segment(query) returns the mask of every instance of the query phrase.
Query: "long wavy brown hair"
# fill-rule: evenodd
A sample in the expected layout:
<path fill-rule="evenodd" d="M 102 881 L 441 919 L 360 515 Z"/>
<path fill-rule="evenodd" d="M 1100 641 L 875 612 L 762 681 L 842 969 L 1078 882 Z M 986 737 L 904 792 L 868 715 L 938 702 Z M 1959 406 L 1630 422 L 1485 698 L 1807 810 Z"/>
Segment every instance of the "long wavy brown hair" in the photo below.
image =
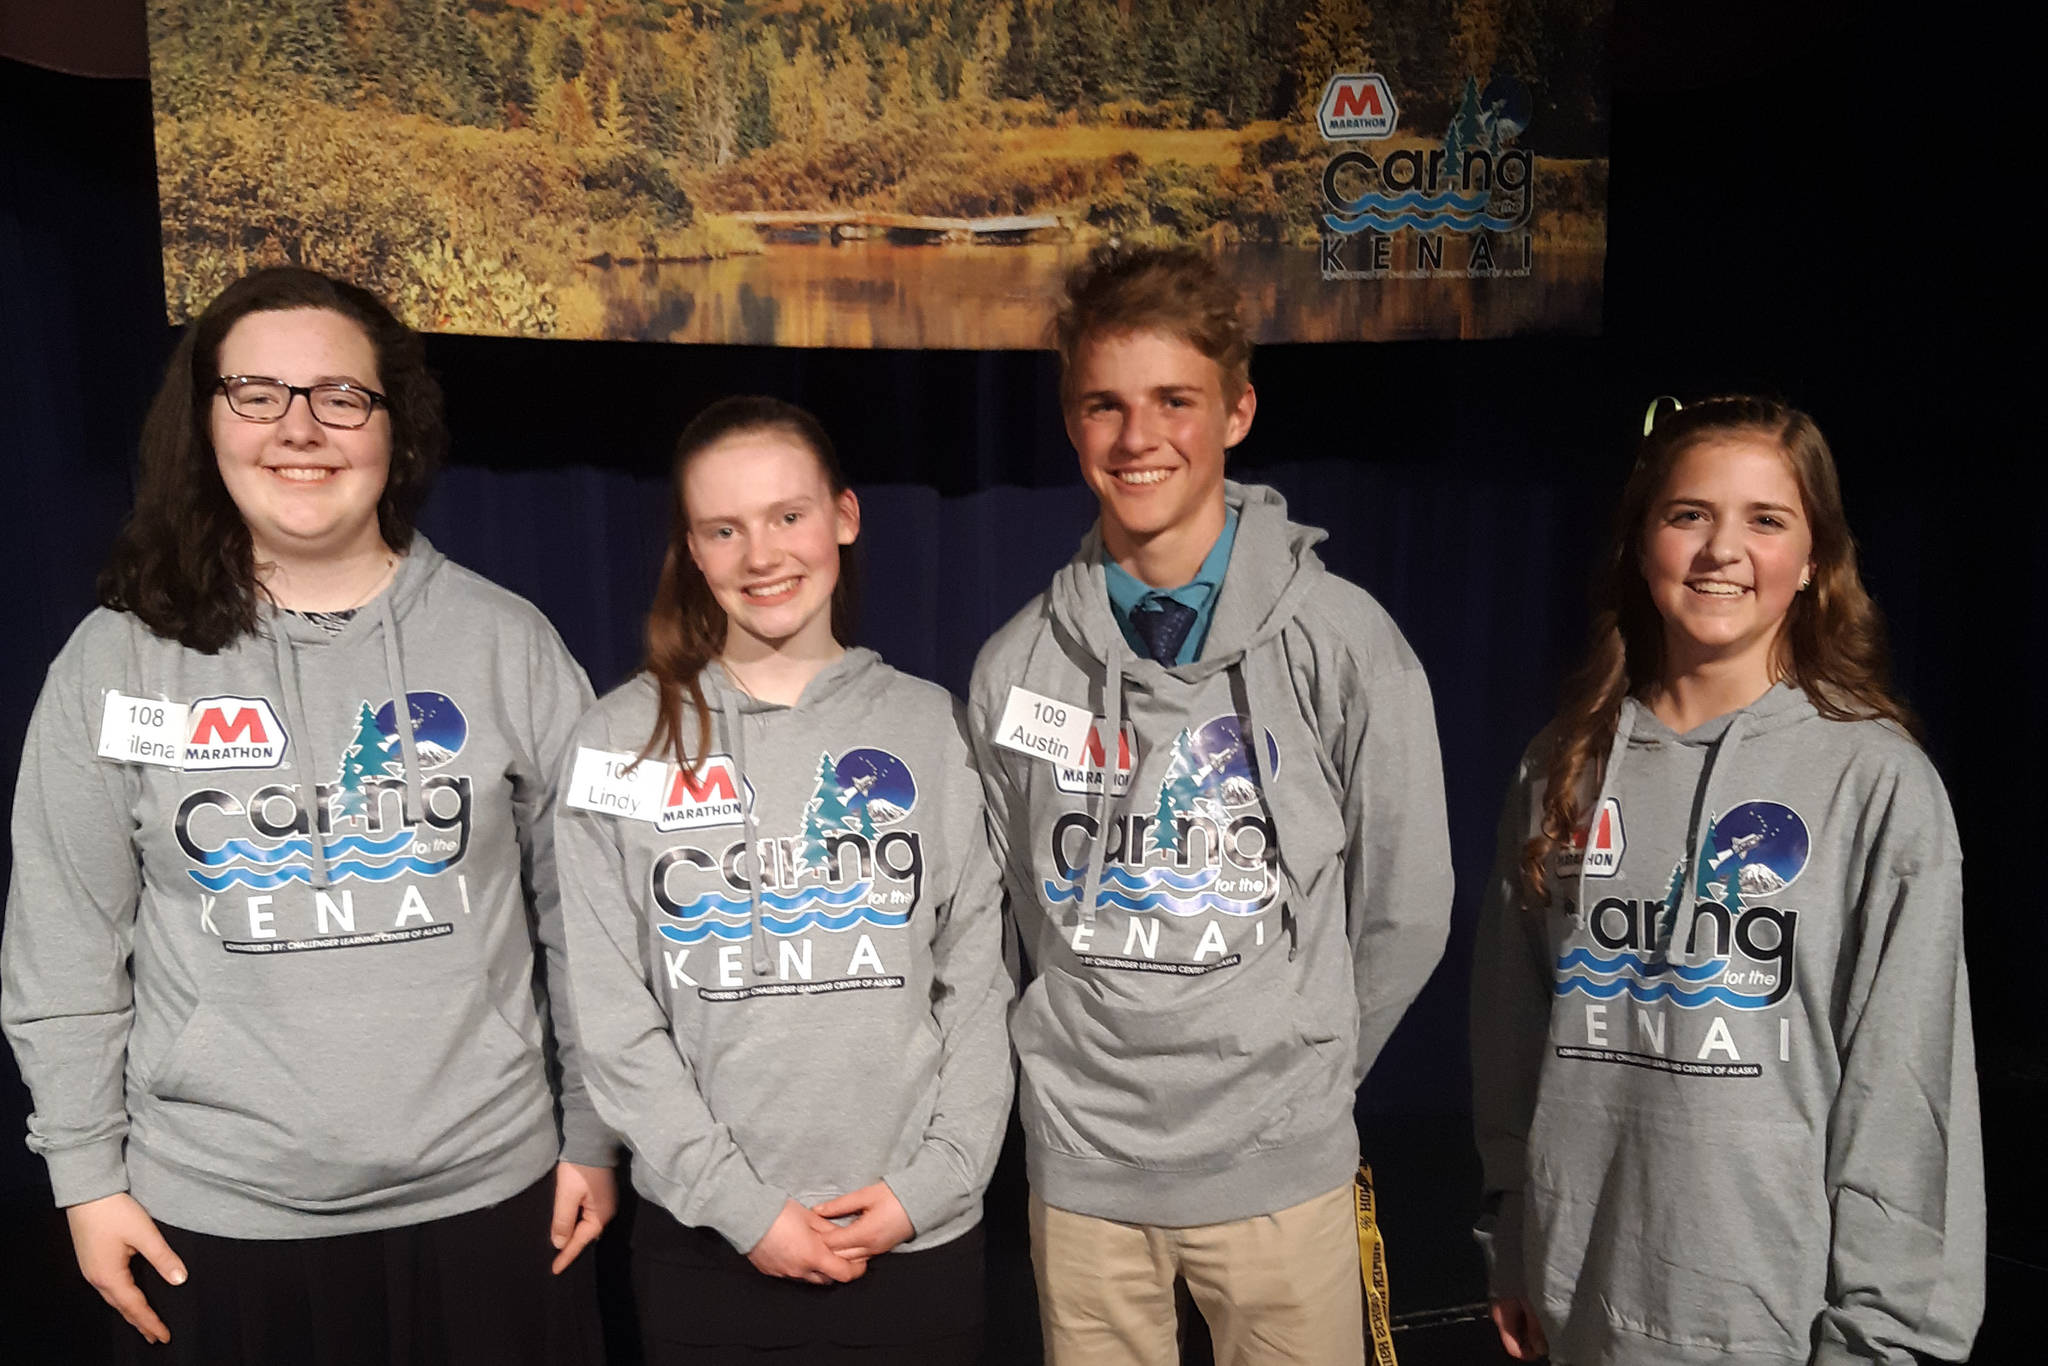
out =
<path fill-rule="evenodd" d="M 849 488 L 830 438 L 813 414 L 797 406 L 769 396 L 734 396 L 714 402 L 687 425 L 678 440 L 672 467 L 671 529 L 656 593 L 646 621 L 644 667 L 659 688 L 656 724 L 640 758 L 668 752 L 684 768 L 692 765 L 683 742 L 683 705 L 686 697 L 697 718 L 695 753 L 700 764 L 710 749 L 711 718 L 701 681 L 702 671 L 724 650 L 729 622 L 688 549 L 690 518 L 685 499 L 685 474 L 696 457 L 731 438 L 766 432 L 784 436 L 813 455 L 835 499 Z M 843 644 L 855 637 L 859 591 L 858 559 L 853 545 L 840 545 L 837 579 L 830 604 L 833 637 Z"/>
<path fill-rule="evenodd" d="M 358 324 L 372 345 L 392 429 L 389 473 L 377 507 L 381 537 L 400 554 L 411 546 L 415 517 L 447 447 L 440 388 L 427 369 L 421 339 L 372 294 L 352 284 L 297 266 L 254 271 L 224 289 L 183 333 L 144 422 L 135 505 L 97 581 L 98 602 L 111 610 L 131 612 L 155 633 L 203 653 L 213 654 L 255 628 L 259 584 L 250 531 L 227 491 L 210 437 L 220 346 L 235 324 L 252 313 L 306 309 L 330 310 Z"/>
<path fill-rule="evenodd" d="M 1711 398 L 1661 418 L 1645 437 L 1617 510 L 1611 553 L 1596 583 L 1595 615 L 1587 657 L 1566 682 L 1545 765 L 1546 782 L 1540 831 L 1525 844 L 1520 877 L 1528 906 L 1547 902 L 1549 858 L 1586 821 L 1625 698 L 1642 696 L 1663 677 L 1665 631 L 1640 567 L 1648 519 L 1678 460 L 1701 443 L 1745 435 L 1776 445 L 1796 480 L 1812 538 L 1812 581 L 1794 598 L 1776 643 L 1772 675 L 1802 689 L 1822 716 L 1836 720 L 1884 719 L 1917 736 L 1919 723 L 1891 689 L 1883 620 L 1860 580 L 1855 546 L 1845 519 L 1835 461 L 1823 436 L 1809 415 L 1775 400 L 1750 396 Z"/>

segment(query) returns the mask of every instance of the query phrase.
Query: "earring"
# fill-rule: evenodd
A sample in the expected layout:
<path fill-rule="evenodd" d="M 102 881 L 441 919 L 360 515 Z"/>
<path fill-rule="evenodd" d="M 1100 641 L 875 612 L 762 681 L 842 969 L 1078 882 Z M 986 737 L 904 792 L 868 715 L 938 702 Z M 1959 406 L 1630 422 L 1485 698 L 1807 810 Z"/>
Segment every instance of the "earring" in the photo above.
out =
<path fill-rule="evenodd" d="M 1803 571 L 1801 579 L 1798 585 L 1799 591 L 1803 591 L 1809 587 L 1812 577 L 1812 572 L 1810 567 Z"/>

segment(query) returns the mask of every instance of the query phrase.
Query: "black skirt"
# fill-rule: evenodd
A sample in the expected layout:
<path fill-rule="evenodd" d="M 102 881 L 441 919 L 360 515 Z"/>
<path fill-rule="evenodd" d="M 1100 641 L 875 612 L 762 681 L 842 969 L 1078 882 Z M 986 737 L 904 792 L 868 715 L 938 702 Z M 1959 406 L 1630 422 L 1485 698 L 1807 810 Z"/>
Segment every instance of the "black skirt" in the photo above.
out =
<path fill-rule="evenodd" d="M 151 1346 L 126 1321 L 115 1319 L 116 1361 L 185 1366 L 601 1366 L 604 1358 L 595 1287 L 595 1247 L 587 1248 L 559 1278 L 548 1270 L 556 1253 L 550 1242 L 554 1178 L 552 1171 L 541 1181 L 497 1205 L 421 1224 L 318 1239 L 260 1240 L 216 1237 L 160 1224 L 161 1232 L 189 1270 L 184 1286 L 170 1287 L 141 1256 L 131 1262 L 138 1284 L 172 1334 L 169 1346 Z"/>
<path fill-rule="evenodd" d="M 713 1230 L 683 1226 L 653 1202 L 641 1201 L 632 1237 L 633 1283 L 647 1366 L 721 1366 L 725 1363 L 862 1363 L 866 1366 L 969 1366 L 980 1359 L 985 1315 L 984 1236 L 979 1225 L 957 1239 L 927 1251 L 890 1253 L 870 1260 L 865 1274 L 853 1282 L 824 1286 L 763 1274 Z"/>

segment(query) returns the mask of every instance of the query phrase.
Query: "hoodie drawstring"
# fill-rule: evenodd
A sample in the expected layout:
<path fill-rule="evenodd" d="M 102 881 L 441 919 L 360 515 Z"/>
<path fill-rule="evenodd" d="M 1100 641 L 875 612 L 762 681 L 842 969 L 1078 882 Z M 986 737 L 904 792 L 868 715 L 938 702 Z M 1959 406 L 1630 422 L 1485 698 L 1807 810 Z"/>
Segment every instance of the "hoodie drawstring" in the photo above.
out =
<path fill-rule="evenodd" d="M 390 593 L 378 596 L 388 683 L 392 691 L 394 720 L 398 735 L 406 793 L 406 805 L 415 821 L 424 822 L 427 817 L 413 721 L 410 712 L 410 696 L 406 687 L 396 621 L 390 605 Z"/>
<path fill-rule="evenodd" d="M 1120 651 L 1112 649 L 1106 652 L 1104 698 L 1107 733 L 1102 742 L 1103 768 L 1102 806 L 1097 830 L 1091 843 L 1084 878 L 1080 915 L 1081 923 L 1092 924 L 1096 917 L 1096 903 L 1105 869 L 1108 834 L 1117 806 L 1115 787 L 1122 751 L 1122 672 Z M 1137 757 L 1133 755 L 1133 772 Z"/>
<path fill-rule="evenodd" d="M 1252 705 L 1250 685 L 1243 672 L 1243 660 L 1239 659 L 1228 666 L 1226 672 L 1235 711 L 1240 719 L 1241 735 L 1252 780 L 1269 818 L 1273 818 L 1271 776 L 1266 770 L 1267 755 L 1263 741 L 1264 735 Z M 1303 886 L 1289 863 L 1284 845 L 1280 841 L 1277 818 L 1269 820 L 1273 841 L 1272 853 L 1283 880 L 1283 887 L 1299 889 Z M 1299 938 L 1291 907 L 1283 901 L 1281 905 L 1282 926 L 1289 938 L 1288 961 L 1293 962 L 1298 952 Z"/>
<path fill-rule="evenodd" d="M 299 752 L 291 783 L 295 801 L 306 818 L 315 888 L 331 886 L 323 829 L 326 813 L 318 798 L 317 760 L 313 757 L 305 714 L 295 648 L 283 621 L 272 621 L 271 634 L 279 680 L 286 734 L 299 740 Z M 312 774 L 310 793 L 307 774 Z"/>
<path fill-rule="evenodd" d="M 1704 845 L 1711 832 L 1714 819 L 1717 778 L 1729 768 L 1740 746 L 1749 716 L 1747 710 L 1734 714 L 1726 729 L 1706 755 L 1693 809 L 1689 818 L 1685 860 L 1681 877 L 1675 880 L 1672 906 L 1667 907 L 1665 923 L 1658 937 L 1658 948 L 1669 957 L 1681 903 L 1688 897 L 1697 900 L 1707 897 Z"/>
<path fill-rule="evenodd" d="M 750 903 L 750 938 L 754 974 L 765 977 L 771 970 L 762 906 L 763 900 L 760 873 L 760 840 L 755 809 L 745 798 L 747 764 L 744 735 L 744 717 L 739 706 L 737 690 L 729 686 L 723 690 L 722 709 L 727 735 L 739 781 L 738 786 L 743 806 L 743 823 L 746 840 L 746 865 Z"/>

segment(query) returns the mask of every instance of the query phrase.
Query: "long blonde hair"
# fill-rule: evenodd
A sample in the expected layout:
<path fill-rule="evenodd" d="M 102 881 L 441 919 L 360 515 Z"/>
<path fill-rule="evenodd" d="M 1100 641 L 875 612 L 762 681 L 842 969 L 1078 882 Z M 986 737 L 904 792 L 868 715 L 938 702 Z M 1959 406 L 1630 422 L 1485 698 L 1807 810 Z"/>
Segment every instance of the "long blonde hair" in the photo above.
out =
<path fill-rule="evenodd" d="M 1549 857 L 1583 825 L 1626 697 L 1640 696 L 1661 678 L 1664 665 L 1664 627 L 1640 570 L 1642 538 L 1650 511 L 1681 456 L 1704 442 L 1741 434 L 1759 437 L 1778 447 L 1798 485 L 1812 540 L 1813 580 L 1792 602 L 1778 640 L 1772 675 L 1802 689 L 1822 716 L 1836 720 L 1885 719 L 1918 736 L 1918 720 L 1891 690 L 1883 618 L 1861 582 L 1853 539 L 1846 523 L 1835 461 L 1820 430 L 1808 415 L 1773 399 L 1739 395 L 1709 399 L 1662 418 L 1644 438 L 1618 508 L 1612 550 L 1596 586 L 1596 611 L 1587 658 L 1566 681 L 1545 767 L 1546 782 L 1540 831 L 1526 843 L 1520 873 L 1529 906 L 1547 901 Z"/>

